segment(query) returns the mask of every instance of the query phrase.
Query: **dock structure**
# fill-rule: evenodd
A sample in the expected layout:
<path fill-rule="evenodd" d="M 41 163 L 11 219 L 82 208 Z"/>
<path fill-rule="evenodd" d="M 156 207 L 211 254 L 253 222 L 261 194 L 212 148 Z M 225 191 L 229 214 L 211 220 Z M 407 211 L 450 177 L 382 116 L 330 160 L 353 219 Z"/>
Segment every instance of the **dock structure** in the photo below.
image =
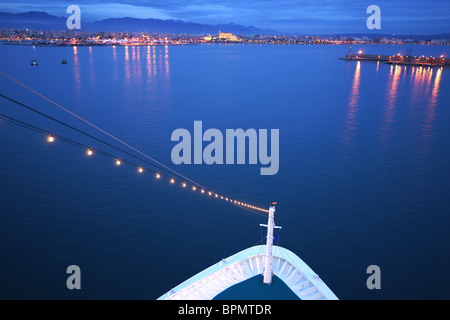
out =
<path fill-rule="evenodd" d="M 342 57 L 338 59 L 345 60 L 356 60 L 375 61 L 389 61 L 390 57 L 390 56 L 385 55 L 381 55 L 361 54 L 354 54 L 348 53 L 350 54 L 346 54 L 345 57 Z"/>
<path fill-rule="evenodd" d="M 412 56 L 411 49 L 407 49 L 407 53 L 404 57 L 400 53 L 396 55 L 384 55 L 364 54 L 360 51 L 357 53 L 351 53 L 351 47 L 349 53 L 338 59 L 344 60 L 367 61 L 382 61 L 386 63 L 386 64 L 401 65 L 422 66 L 427 67 L 435 67 L 450 66 L 450 59 L 446 58 L 442 55 L 439 57 L 425 57 L 424 55 L 420 56 Z"/>

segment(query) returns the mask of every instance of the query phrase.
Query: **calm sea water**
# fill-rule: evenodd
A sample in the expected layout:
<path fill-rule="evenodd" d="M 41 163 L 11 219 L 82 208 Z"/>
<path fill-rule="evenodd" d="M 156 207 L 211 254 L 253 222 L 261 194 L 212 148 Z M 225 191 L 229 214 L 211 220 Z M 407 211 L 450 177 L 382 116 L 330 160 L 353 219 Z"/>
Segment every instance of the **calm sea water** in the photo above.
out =
<path fill-rule="evenodd" d="M 295 252 L 321 277 L 340 299 L 449 299 L 450 189 L 450 69 L 399 67 L 373 62 L 347 62 L 336 59 L 348 52 L 348 46 L 196 45 L 192 46 L 51 48 L 23 46 L 0 46 L 0 70 L 165 164 L 216 192 L 266 208 L 271 201 L 278 201 L 275 222 L 282 227 L 279 244 Z M 209 199 L 169 184 L 166 180 L 156 181 L 150 173 L 140 175 L 130 166 L 116 167 L 112 160 L 98 155 L 88 158 L 83 150 L 60 141 L 48 145 L 42 135 L 0 120 L 0 299 L 155 299 L 189 277 L 224 258 L 259 242 L 264 231 L 258 226 L 267 219 L 218 200 Z M 172 165 L 170 134 L 179 127 L 193 131 L 194 120 L 202 120 L 204 129 L 280 129 L 280 170 L 276 176 L 259 175 L 260 165 Z M 109 141 L 107 137 L 5 77 L 0 75 L 0 92 Z M 0 112 L 94 147 L 105 149 L 102 145 L 2 99 Z M 68 290 L 66 268 L 73 263 L 81 268 L 81 290 Z M 367 53 L 390 54 L 406 53 L 406 46 L 372 46 L 352 46 Z M 368 290 L 366 268 L 377 264 L 381 270 L 381 290 Z M 449 46 L 413 46 L 413 55 L 450 55 Z M 38 59 L 38 67 L 29 66 L 30 59 Z M 68 59 L 68 65 L 60 64 L 61 59 Z"/>

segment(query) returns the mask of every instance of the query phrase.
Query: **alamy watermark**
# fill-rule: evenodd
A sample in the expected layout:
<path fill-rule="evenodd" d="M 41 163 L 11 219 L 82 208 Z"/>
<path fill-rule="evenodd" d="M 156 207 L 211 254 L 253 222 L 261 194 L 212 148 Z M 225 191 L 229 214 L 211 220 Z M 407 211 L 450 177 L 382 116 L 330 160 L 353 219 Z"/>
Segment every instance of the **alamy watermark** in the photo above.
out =
<path fill-rule="evenodd" d="M 366 13 L 372 15 L 367 18 L 366 24 L 367 28 L 371 30 L 374 29 L 381 29 L 381 11 L 379 6 L 375 5 L 369 5 L 371 6 L 367 7 Z"/>
<path fill-rule="evenodd" d="M 209 165 L 216 164 L 235 164 L 235 153 L 236 155 L 236 164 L 246 164 L 246 156 L 248 153 L 248 164 L 258 164 L 258 160 L 261 165 L 260 172 L 261 175 L 276 175 L 279 169 L 279 129 L 270 129 L 270 156 L 268 152 L 269 144 L 268 129 L 261 129 L 257 130 L 250 128 L 245 131 L 242 129 L 226 129 L 225 134 L 225 150 L 224 147 L 224 136 L 220 130 L 213 128 L 208 129 L 203 133 L 202 121 L 194 121 L 194 129 L 193 138 L 187 129 L 181 128 L 174 130 L 171 136 L 171 141 L 179 141 L 172 149 L 171 156 L 172 162 L 177 165 L 182 164 L 205 164 Z M 204 149 L 203 142 L 209 142 Z M 247 145 L 246 141 L 248 141 L 248 150 Z"/>
<path fill-rule="evenodd" d="M 379 266 L 377 265 L 370 265 L 369 267 L 368 265 L 366 272 L 367 274 L 371 274 L 368 278 L 366 282 L 366 284 L 367 288 L 371 290 L 376 289 L 381 289 L 381 270 Z"/>
<path fill-rule="evenodd" d="M 75 265 L 71 265 L 67 267 L 66 272 L 68 274 L 72 274 L 67 278 L 66 283 L 67 288 L 71 290 L 76 289 L 81 289 L 81 271 L 79 266 Z"/>
<path fill-rule="evenodd" d="M 67 7 L 66 13 L 72 14 L 67 18 L 66 24 L 67 28 L 71 30 L 74 29 L 81 29 L 81 10 L 79 6 L 75 5 L 71 5 Z"/>

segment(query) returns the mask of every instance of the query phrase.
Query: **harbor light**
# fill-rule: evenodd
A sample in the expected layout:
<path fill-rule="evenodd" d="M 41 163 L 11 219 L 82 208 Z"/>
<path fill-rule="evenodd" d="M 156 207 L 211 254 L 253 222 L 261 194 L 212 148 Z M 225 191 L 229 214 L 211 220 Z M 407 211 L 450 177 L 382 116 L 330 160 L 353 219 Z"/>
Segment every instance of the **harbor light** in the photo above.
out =
<path fill-rule="evenodd" d="M 362 54 L 362 50 L 360 50 L 359 49 L 358 54 Z"/>
<path fill-rule="evenodd" d="M 88 149 L 87 151 L 87 155 L 90 156 L 94 155 L 93 154 L 93 150 L 92 149 Z"/>
<path fill-rule="evenodd" d="M 54 136 L 53 135 L 49 135 L 47 138 L 47 141 L 50 143 L 54 142 Z"/>

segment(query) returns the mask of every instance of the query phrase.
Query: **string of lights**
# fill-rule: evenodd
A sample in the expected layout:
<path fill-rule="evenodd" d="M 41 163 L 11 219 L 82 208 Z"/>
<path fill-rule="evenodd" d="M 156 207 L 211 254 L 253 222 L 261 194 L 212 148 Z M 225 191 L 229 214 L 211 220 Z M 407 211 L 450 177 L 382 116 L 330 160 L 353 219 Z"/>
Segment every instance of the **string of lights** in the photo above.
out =
<path fill-rule="evenodd" d="M 33 108 L 27 105 L 9 97 L 0 93 L 0 97 L 8 100 L 18 105 L 38 114 L 39 115 L 51 120 L 68 128 L 82 134 L 99 142 L 109 147 L 111 147 L 132 157 L 147 164 L 155 167 L 163 171 L 169 172 L 180 178 L 184 178 L 182 175 L 178 174 L 172 170 L 170 171 L 164 168 L 152 163 L 133 154 L 123 149 L 109 143 L 86 132 L 57 119 Z M 204 187 L 192 181 L 190 182 L 198 186 L 196 187 L 204 188 Z"/>
<path fill-rule="evenodd" d="M 102 129 L 85 119 L 71 111 L 45 96 L 22 83 L 10 76 L 1 71 L 0 70 L 0 74 L 11 80 L 15 82 L 24 88 L 46 100 L 62 110 L 63 110 L 73 116 L 84 122 L 99 131 L 131 149 L 145 157 L 149 159 L 160 166 L 180 176 L 184 179 L 198 185 L 198 186 L 203 187 L 197 183 L 196 183 L 172 169 L 159 162 L 143 152 L 137 149 L 118 138 L 106 131 Z"/>
<path fill-rule="evenodd" d="M 196 192 L 214 199 L 221 200 L 230 203 L 255 214 L 268 213 L 268 210 L 249 204 L 243 201 L 237 200 L 217 193 L 202 187 L 193 184 L 189 184 L 186 180 L 181 179 L 177 176 L 168 174 L 166 175 L 161 173 L 161 170 L 156 170 L 152 168 L 147 168 L 134 162 L 116 156 L 98 149 L 68 138 L 62 136 L 49 131 L 0 113 L 0 118 L 8 122 L 45 135 L 47 143 L 55 143 L 57 140 L 65 142 L 85 150 L 87 156 L 90 157 L 98 154 L 113 159 L 116 166 L 120 166 L 126 164 L 136 167 L 138 173 L 141 174 L 148 171 L 152 172 L 156 180 L 161 180 L 165 178 L 173 185 L 178 184 L 183 189 L 190 189 L 194 192 Z M 152 165 L 154 167 L 158 166 Z M 146 161 L 141 159 L 139 160 Z"/>
<path fill-rule="evenodd" d="M 94 152 L 107 157 L 115 159 L 117 166 L 123 163 L 127 163 L 138 168 L 140 166 L 132 161 L 120 159 L 111 154 L 91 147 L 71 139 L 52 133 L 48 131 L 35 126 L 16 119 L 8 116 L 0 112 L 0 118 L 6 121 L 39 133 L 45 134 L 47 137 L 46 139 L 48 143 L 52 143 L 58 140 L 65 142 L 78 147 L 82 148 L 86 150 L 86 154 L 90 156 L 94 154 Z"/>
<path fill-rule="evenodd" d="M 170 178 L 170 181 L 173 185 L 177 180 L 181 181 L 181 185 L 184 189 L 188 187 L 188 182 L 192 184 L 191 187 L 192 191 L 200 190 L 200 193 L 219 199 L 227 201 L 244 209 L 253 213 L 260 212 L 268 213 L 268 209 L 261 208 L 247 203 L 223 196 L 211 191 L 207 191 L 202 185 L 186 177 L 161 163 L 139 150 L 135 148 L 76 114 L 60 105 L 52 100 L 1 71 L 0 74 L 15 82 L 26 89 L 51 103 L 61 109 L 84 122 L 94 128 L 145 157 L 154 162 L 151 163 L 103 140 L 96 137 L 45 114 L 37 110 L 15 100 L 2 94 L 0 96 L 6 99 L 41 115 L 89 137 L 135 158 L 160 170 L 175 176 Z M 94 150 L 90 147 L 87 151 L 87 155 L 89 156 L 93 155 Z M 47 140 L 50 144 L 56 137 L 50 135 Z M 138 170 L 139 174 L 144 172 L 144 168 L 139 165 Z M 161 179 L 161 173 L 158 172 L 154 174 L 157 179 Z M 116 159 L 116 165 L 120 165 L 122 160 Z"/>

